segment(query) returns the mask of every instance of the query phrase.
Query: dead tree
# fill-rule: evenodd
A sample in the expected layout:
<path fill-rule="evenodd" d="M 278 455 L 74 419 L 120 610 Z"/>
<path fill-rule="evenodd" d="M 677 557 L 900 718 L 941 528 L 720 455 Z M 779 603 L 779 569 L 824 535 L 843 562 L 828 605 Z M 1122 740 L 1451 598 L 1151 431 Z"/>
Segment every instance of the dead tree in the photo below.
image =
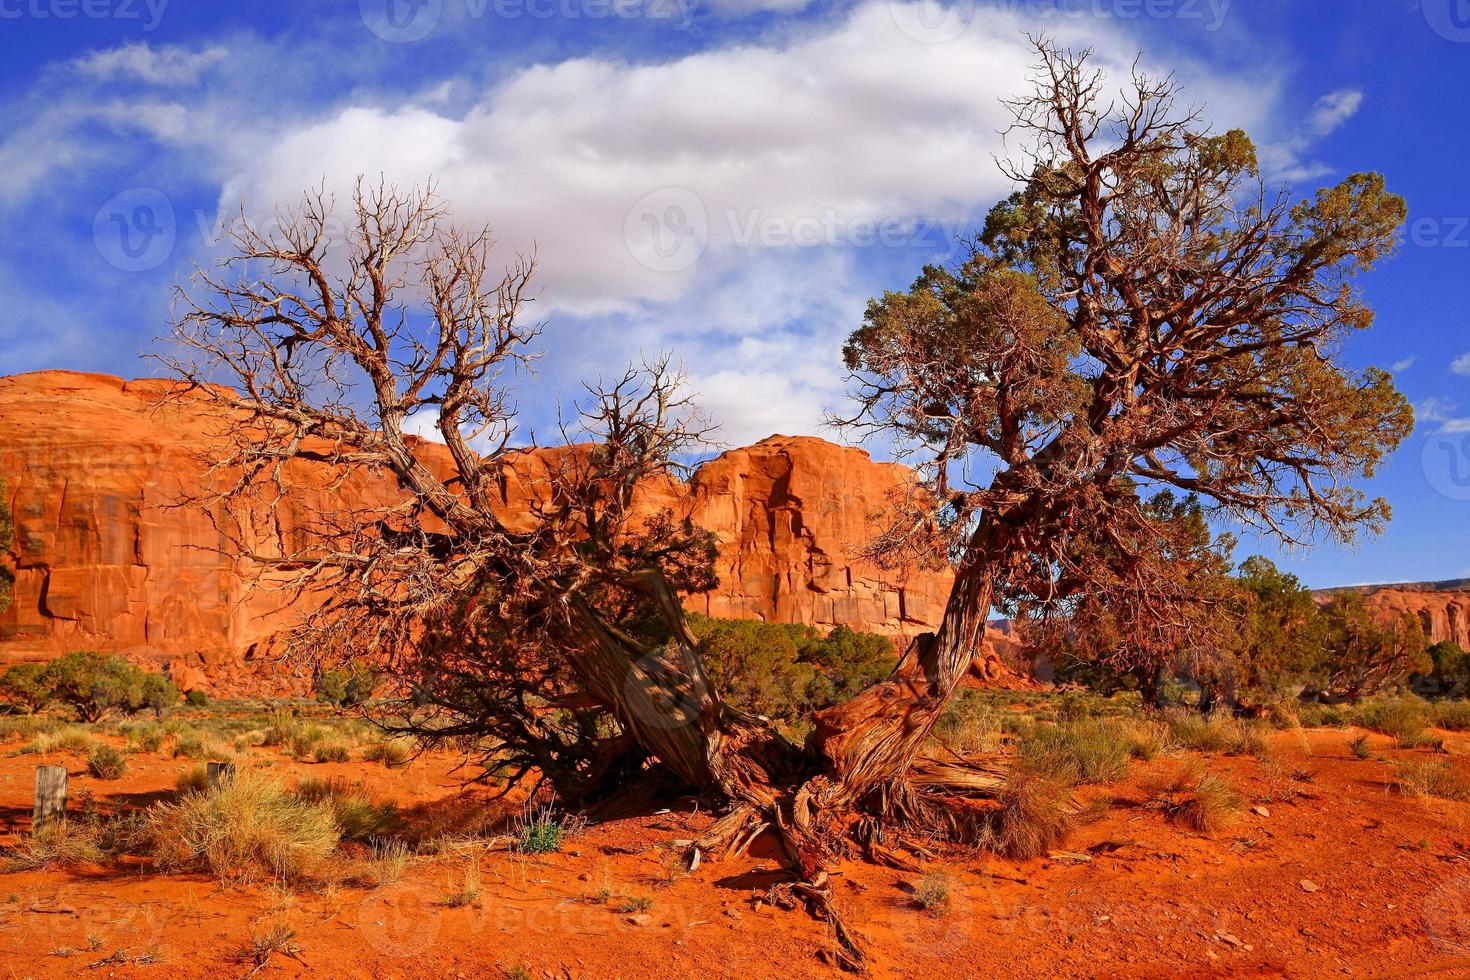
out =
<path fill-rule="evenodd" d="M 1383 371 L 1350 372 L 1335 360 L 1342 339 L 1372 319 L 1351 281 L 1389 251 L 1405 208 L 1373 175 L 1356 175 L 1302 203 L 1267 195 L 1256 180 L 1254 148 L 1241 132 L 1212 136 L 1175 108 L 1173 83 L 1135 76 L 1118 106 L 1102 105 L 1104 82 L 1077 56 L 1041 43 L 1035 94 L 1012 106 L 1028 152 L 1012 174 L 1022 189 L 996 207 L 962 268 L 926 270 L 910 291 L 875 299 L 844 355 L 861 386 L 855 423 L 908 444 L 927 484 L 912 500 L 940 503 L 903 512 L 873 549 L 879 559 L 938 550 L 953 559 L 957 577 L 937 633 L 918 639 L 890 678 L 820 715 L 804 749 L 720 699 L 685 623 L 677 591 L 702 582 L 698 529 L 633 521 L 636 488 L 673 472 L 702 429 L 664 363 L 594 389 L 580 426 L 537 477 L 531 520 L 512 525 L 499 498 L 516 467 L 512 374 L 526 365 L 537 328 L 525 323 L 533 263 L 518 258 L 505 275 L 492 274 L 489 236 L 454 230 L 434 194 L 359 187 L 344 243 L 329 242 L 330 202 L 313 195 L 266 235 L 244 220 L 233 231 L 234 259 L 183 293 L 173 370 L 226 410 L 229 449 L 216 459 L 217 509 L 233 554 L 312 609 L 292 643 L 310 658 L 365 654 L 397 667 L 417 726 L 440 736 L 487 733 L 476 717 L 497 717 L 491 736 L 522 747 L 519 763 L 591 793 L 652 762 L 730 805 L 692 856 L 740 848 L 767 827 L 782 839 L 799 877 L 785 893 L 831 916 L 850 957 L 858 947 L 832 911 L 826 868 L 855 836 L 877 857 L 904 825 L 961 834 L 969 824 L 954 795 L 993 789 L 996 773 L 972 765 L 914 768 L 928 734 L 969 665 L 993 602 L 1049 603 L 1066 594 L 1133 595 L 1138 610 L 1161 613 L 1147 591 L 1158 523 L 1144 511 L 1142 491 L 1169 487 L 1285 536 L 1378 526 L 1388 510 L 1351 487 L 1409 432 L 1410 410 Z M 346 480 L 380 476 L 401 491 L 384 507 L 311 514 L 303 535 L 281 543 L 263 533 L 303 462 Z M 404 431 L 427 413 L 448 449 L 451 473 L 432 472 Z M 1123 558 L 1105 577 L 1081 558 L 1096 541 Z"/>

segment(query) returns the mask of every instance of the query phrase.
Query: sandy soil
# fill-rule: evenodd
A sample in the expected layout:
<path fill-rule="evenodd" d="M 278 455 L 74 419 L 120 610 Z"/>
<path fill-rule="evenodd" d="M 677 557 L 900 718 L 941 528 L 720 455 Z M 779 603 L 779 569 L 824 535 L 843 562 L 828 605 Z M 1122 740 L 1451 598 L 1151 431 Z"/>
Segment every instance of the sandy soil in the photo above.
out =
<path fill-rule="evenodd" d="M 1105 817 L 1079 830 L 1064 855 L 1018 863 L 982 856 L 949 858 L 932 866 L 953 881 L 950 913 L 935 917 L 914 908 L 909 892 L 919 877 L 855 863 L 842 869 L 836 892 L 852 923 L 869 942 L 874 975 L 884 977 L 1470 976 L 1470 804 L 1407 799 L 1393 789 L 1390 766 L 1350 755 L 1351 731 L 1276 735 L 1274 766 L 1247 757 L 1211 760 L 1256 807 L 1229 830 L 1210 838 L 1181 829 L 1140 805 L 1139 777 L 1170 760 L 1136 764 L 1130 781 L 1108 789 L 1114 804 Z M 241 953 L 261 923 L 288 922 L 297 932 L 295 957 L 276 953 L 257 971 L 259 976 L 496 977 L 518 969 L 535 978 L 702 976 L 752 978 L 835 976 L 821 955 L 830 942 L 824 926 L 802 913 L 776 910 L 756 900 L 780 875 L 764 840 L 747 856 L 668 882 L 659 845 L 694 836 L 710 819 L 691 805 L 683 810 L 603 822 L 576 836 L 563 853 L 531 859 L 499 849 L 478 856 L 484 892 L 472 906 L 449 909 L 442 900 L 470 857 L 424 859 L 395 884 L 372 890 L 349 885 L 285 892 L 268 886 L 224 889 L 208 876 L 161 876 L 139 866 L 0 874 L 0 972 L 12 976 L 243 976 L 255 968 Z M 274 770 L 361 779 L 421 820 L 483 813 L 484 801 L 464 794 L 447 758 L 430 758 L 401 771 L 360 764 L 301 765 L 278 759 Z M 184 763 L 136 755 L 129 776 L 118 782 L 93 781 L 79 758 L 65 755 L 75 793 L 89 788 L 103 804 L 141 804 L 166 794 Z M 26 828 L 35 755 L 0 758 L 0 808 L 10 841 Z M 643 916 L 590 900 L 602 889 L 654 899 Z M 1430 758 L 1431 750 L 1394 750 L 1384 736 L 1370 736 L 1377 756 Z M 1470 740 L 1446 736 L 1454 765 L 1470 765 Z M 162 954 L 154 965 L 120 961 L 145 949 Z"/>

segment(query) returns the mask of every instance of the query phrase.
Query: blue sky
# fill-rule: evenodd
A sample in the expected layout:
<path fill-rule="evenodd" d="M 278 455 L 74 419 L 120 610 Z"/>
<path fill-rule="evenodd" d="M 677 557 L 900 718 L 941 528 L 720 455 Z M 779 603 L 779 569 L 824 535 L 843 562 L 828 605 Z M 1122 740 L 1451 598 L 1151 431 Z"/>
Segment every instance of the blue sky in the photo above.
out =
<path fill-rule="evenodd" d="M 1173 69 L 1216 127 L 1243 125 L 1261 145 L 1269 177 L 1305 191 L 1357 170 L 1379 170 L 1411 206 L 1402 252 L 1365 282 L 1379 321 L 1346 352 L 1351 363 L 1390 366 L 1420 415 L 1419 429 L 1369 487 L 1396 508 L 1390 531 L 1358 545 L 1277 556 L 1312 585 L 1470 576 L 1470 324 L 1462 294 L 1470 275 L 1470 99 L 1470 0 L 1021 0 L 828 4 L 803 0 L 328 0 L 234 4 L 179 0 L 0 0 L 0 297 L 0 374 L 60 367 L 140 377 L 155 370 L 140 358 L 168 328 L 171 287 L 216 254 L 219 217 L 242 206 L 261 216 L 313 185 L 345 189 L 355 173 L 382 174 L 409 185 L 433 175 L 463 223 L 490 223 L 505 251 L 537 248 L 546 354 L 524 394 L 527 420 L 543 425 L 577 379 L 665 349 L 680 359 L 730 445 L 778 432 L 823 434 L 819 419 L 843 398 L 838 348 L 871 294 L 905 285 L 923 262 L 944 259 L 1007 188 L 993 162 L 1004 118 L 996 102 L 1024 84 L 1026 31 L 1093 48 L 1102 66 Z"/>

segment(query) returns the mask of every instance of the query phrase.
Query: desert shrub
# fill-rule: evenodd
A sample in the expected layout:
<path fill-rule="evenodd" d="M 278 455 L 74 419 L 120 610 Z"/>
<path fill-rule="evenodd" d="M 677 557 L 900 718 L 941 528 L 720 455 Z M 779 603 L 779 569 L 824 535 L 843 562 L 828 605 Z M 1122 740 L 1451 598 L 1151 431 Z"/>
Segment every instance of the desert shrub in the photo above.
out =
<path fill-rule="evenodd" d="M 210 704 L 210 699 L 206 691 L 202 689 L 196 688 L 187 692 L 184 699 L 186 706 L 199 708 L 206 707 Z"/>
<path fill-rule="evenodd" d="M 698 640 L 712 679 L 730 701 L 745 710 L 785 722 L 796 722 L 813 711 L 847 700 L 872 683 L 888 674 L 896 663 L 892 643 L 887 637 L 857 632 L 839 625 L 824 637 L 817 629 L 806 625 L 765 623 L 757 620 L 721 619 L 692 614 L 689 624 Z"/>
<path fill-rule="evenodd" d="M 99 830 L 92 823 L 64 818 L 49 822 L 20 841 L 5 858 L 5 869 L 12 871 L 39 870 L 47 867 L 100 862 L 105 856 L 99 844 Z"/>
<path fill-rule="evenodd" d="M 1263 756 L 1269 751 L 1260 727 L 1223 712 L 1203 714 L 1181 710 L 1175 710 L 1165 714 L 1171 740 L 1182 747 L 1202 752 Z"/>
<path fill-rule="evenodd" d="M 1347 715 L 1340 707 L 1316 702 L 1305 702 L 1298 706 L 1298 716 L 1301 723 L 1304 727 L 1341 727 L 1347 723 Z"/>
<path fill-rule="evenodd" d="M 371 743 L 364 749 L 363 756 L 364 761 L 380 762 L 388 768 L 397 768 L 409 763 L 413 757 L 413 746 L 403 739 L 390 738 Z"/>
<path fill-rule="evenodd" d="M 463 874 L 456 880 L 452 875 L 442 901 L 447 907 L 456 908 L 473 904 L 480 897 L 482 890 L 480 869 L 477 856 L 472 855 L 467 858 Z"/>
<path fill-rule="evenodd" d="M 1166 751 L 1169 746 L 1169 729 L 1166 724 L 1150 720 L 1136 719 L 1123 721 L 1119 725 L 1119 731 L 1131 757 L 1147 761 Z"/>
<path fill-rule="evenodd" d="M 987 814 L 980 841 L 983 847 L 1008 857 L 1021 860 L 1037 857 L 1062 844 L 1072 831 L 1075 822 L 1069 781 L 1048 773 L 1039 772 L 1019 762 L 1008 774 L 996 798 L 999 807 Z"/>
<path fill-rule="evenodd" d="M 1214 833 L 1232 824 L 1238 817 L 1244 801 L 1226 780 L 1204 770 L 1197 759 L 1177 767 L 1172 771 L 1144 782 L 1144 790 L 1150 794 L 1149 805 L 1161 809 L 1170 820 L 1204 833 Z"/>
<path fill-rule="evenodd" d="M 1459 700 L 1434 703 L 1430 710 L 1430 716 L 1433 724 L 1437 727 L 1451 731 L 1465 731 L 1470 730 L 1470 702 Z"/>
<path fill-rule="evenodd" d="M 313 874 L 341 840 L 339 827 L 331 807 L 289 791 L 279 783 L 247 771 L 211 789 L 182 796 L 177 802 L 159 804 L 152 812 L 150 823 L 151 851 L 163 867 L 206 867 L 223 882 L 241 882 L 260 877 L 296 880 Z"/>
<path fill-rule="evenodd" d="M 957 693 L 946 706 L 934 729 L 934 739 L 962 757 L 994 751 L 1002 723 L 1000 713 L 981 692 L 967 689 Z"/>
<path fill-rule="evenodd" d="M 567 828 L 561 820 L 557 819 L 549 807 L 533 809 L 528 806 L 526 810 L 518 821 L 515 831 L 516 839 L 515 848 L 524 853 L 546 854 L 560 851 Z"/>
<path fill-rule="evenodd" d="M 1064 778 L 1070 773 L 1079 783 L 1103 783 L 1121 778 L 1127 771 L 1131 748 L 1118 725 L 1101 719 L 1084 719 L 1055 725 L 1035 724 L 1022 737 L 1019 754 L 1032 769 Z"/>
<path fill-rule="evenodd" d="M 89 651 L 79 651 L 66 654 L 48 664 L 40 681 L 49 688 L 54 700 L 70 706 L 83 722 L 94 723 L 117 711 L 130 713 L 150 708 L 159 713 L 177 701 L 177 690 L 167 678 L 144 671 L 120 657 Z"/>
<path fill-rule="evenodd" d="M 941 874 L 929 874 L 920 880 L 914 888 L 912 898 L 915 906 L 932 915 L 942 915 L 950 911 L 952 886 L 951 879 Z"/>
<path fill-rule="evenodd" d="M 1265 705 L 1263 718 L 1272 727 L 1279 730 L 1288 730 L 1302 727 L 1302 720 L 1294 702 L 1282 699 L 1276 699 L 1269 702 Z"/>
<path fill-rule="evenodd" d="M 319 701 L 340 708 L 357 706 L 369 700 L 380 682 L 376 674 L 367 670 L 354 668 L 345 670 L 323 670 L 318 672 L 314 680 L 314 690 Z"/>
<path fill-rule="evenodd" d="M 54 690 L 46 679 L 47 665 L 38 663 L 23 663 L 10 666 L 0 678 L 0 698 L 17 709 L 33 715 L 55 699 Z"/>
<path fill-rule="evenodd" d="M 1428 713 L 1422 703 L 1401 699 L 1363 705 L 1358 712 L 1358 723 L 1365 727 L 1391 736 L 1399 748 L 1412 748 L 1426 743 L 1426 728 L 1428 721 Z"/>
<path fill-rule="evenodd" d="M 310 758 L 317 763 L 346 762 L 351 761 L 351 750 L 349 745 L 344 741 L 336 739 L 328 739 L 314 743 L 310 751 Z"/>
<path fill-rule="evenodd" d="M 373 797 L 362 783 L 349 783 L 339 779 L 324 780 L 309 778 L 300 781 L 294 792 L 300 798 L 313 804 L 326 807 L 331 814 L 342 839 L 358 841 L 383 836 L 395 829 L 399 821 L 397 809 L 392 803 L 380 803 Z"/>
<path fill-rule="evenodd" d="M 120 778 L 126 773 L 127 763 L 123 754 L 111 746 L 99 743 L 90 752 L 88 758 L 88 769 L 92 776 L 104 780 L 115 780 Z"/>
<path fill-rule="evenodd" d="M 208 771 L 206 766 L 201 763 L 180 771 L 175 781 L 176 792 L 180 795 L 203 792 L 208 789 Z"/>
<path fill-rule="evenodd" d="M 164 728 L 156 724 L 138 724 L 130 723 L 122 726 L 121 731 L 126 738 L 130 747 L 135 751 L 148 752 L 159 752 L 167 735 Z"/>
<path fill-rule="evenodd" d="M 89 731 L 75 726 L 69 726 L 56 731 L 36 733 L 32 740 L 19 750 L 21 754 L 48 754 L 54 752 L 67 751 L 87 755 L 97 743 Z"/>
<path fill-rule="evenodd" d="M 1371 753 L 1368 736 L 1365 734 L 1360 734 L 1349 743 L 1349 748 L 1352 755 L 1359 760 L 1365 760 L 1369 758 Z"/>
<path fill-rule="evenodd" d="M 275 919 L 268 922 L 252 924 L 250 938 L 238 958 L 249 963 L 254 967 L 253 973 L 264 967 L 272 955 L 278 952 L 294 957 L 298 956 L 298 947 L 295 942 L 296 934 L 295 928 L 285 921 Z"/>
<path fill-rule="evenodd" d="M 1398 785 L 1403 792 L 1416 796 L 1429 796 L 1458 801 L 1470 800 L 1470 779 L 1446 761 L 1404 761 L 1395 766 Z"/>
<path fill-rule="evenodd" d="M 370 842 L 370 853 L 363 875 L 365 881 L 375 887 L 382 887 L 396 882 L 401 879 L 407 867 L 410 855 L 408 845 L 400 840 L 386 840 L 376 839 Z"/>

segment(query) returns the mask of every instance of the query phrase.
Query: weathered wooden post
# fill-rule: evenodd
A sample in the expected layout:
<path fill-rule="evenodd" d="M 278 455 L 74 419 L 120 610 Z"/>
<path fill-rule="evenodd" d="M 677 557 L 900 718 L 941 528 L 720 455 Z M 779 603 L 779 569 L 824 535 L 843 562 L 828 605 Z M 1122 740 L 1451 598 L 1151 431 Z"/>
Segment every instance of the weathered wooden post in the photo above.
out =
<path fill-rule="evenodd" d="M 213 791 L 232 782 L 235 776 L 235 765 L 231 762 L 220 762 L 212 761 L 207 763 L 207 785 L 209 790 Z"/>
<path fill-rule="evenodd" d="M 68 776 L 66 768 L 62 766 L 41 765 L 36 768 L 32 832 L 38 831 L 44 824 L 54 819 L 61 819 L 65 814 L 68 790 Z"/>

